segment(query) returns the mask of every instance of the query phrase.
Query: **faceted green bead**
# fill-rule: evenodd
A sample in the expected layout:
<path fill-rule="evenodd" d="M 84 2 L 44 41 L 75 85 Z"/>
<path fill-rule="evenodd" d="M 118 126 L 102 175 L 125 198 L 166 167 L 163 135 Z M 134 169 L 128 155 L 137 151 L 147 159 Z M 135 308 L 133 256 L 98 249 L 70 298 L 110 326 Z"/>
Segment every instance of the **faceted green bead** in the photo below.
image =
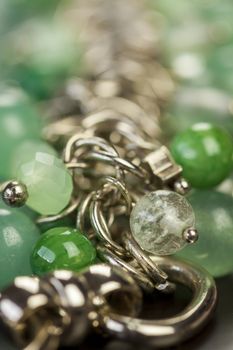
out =
<path fill-rule="evenodd" d="M 183 176 L 189 181 L 193 187 L 200 188 L 209 188 L 217 185 L 227 177 L 232 169 L 232 163 L 233 147 L 232 140 L 226 131 L 219 127 L 206 123 L 200 123 L 194 125 L 190 128 L 176 136 L 171 145 L 171 151 L 176 162 L 183 167 Z"/>
<path fill-rule="evenodd" d="M 5 179 L 9 179 L 10 174 L 11 158 L 14 151 L 22 141 L 29 139 L 35 139 L 40 137 L 41 129 L 41 123 L 36 111 L 24 94 L 15 89 L 10 89 L 4 92 L 3 93 L 0 98 L 0 165 L 1 163 L 0 172 L 0 178 Z"/>
<path fill-rule="evenodd" d="M 55 149 L 53 149 L 50 145 L 45 142 L 41 140 L 28 140 L 20 144 L 14 152 L 12 156 L 11 165 L 11 177 L 14 178 L 20 166 L 33 160 L 38 152 L 52 154 L 50 155 L 58 156 L 58 155 Z"/>
<path fill-rule="evenodd" d="M 51 229 L 44 233 L 36 244 L 31 257 L 31 263 L 32 269 L 35 274 L 40 275 L 58 269 L 65 269 L 78 272 L 87 266 L 95 262 L 96 256 L 96 251 L 91 242 L 82 234 L 78 230 L 66 227 L 60 227 Z"/>
<path fill-rule="evenodd" d="M 32 274 L 30 263 L 30 257 L 34 246 L 40 236 L 39 229 L 35 225 L 32 220 L 23 213 L 16 209 L 12 209 L 6 206 L 4 203 L 0 202 L 0 289 L 11 283 L 16 276 L 23 275 L 28 275 Z"/>
<path fill-rule="evenodd" d="M 27 205 L 36 211 L 43 215 L 54 215 L 58 213 L 66 207 L 70 200 L 73 188 L 72 178 L 68 170 L 62 161 L 55 156 L 47 153 L 37 152 L 33 160 L 29 162 L 22 164 L 18 170 L 17 175 L 17 179 L 26 185 L 29 196 L 27 201 Z"/>
<path fill-rule="evenodd" d="M 214 277 L 219 277 L 233 272 L 233 209 L 233 198 L 228 195 L 214 191 L 206 190 L 197 190 L 189 196 L 189 200 L 193 207 L 196 218 L 196 226 L 199 233 L 199 239 L 195 244 L 186 247 L 176 255 L 178 256 L 199 264 L 206 268 Z"/>

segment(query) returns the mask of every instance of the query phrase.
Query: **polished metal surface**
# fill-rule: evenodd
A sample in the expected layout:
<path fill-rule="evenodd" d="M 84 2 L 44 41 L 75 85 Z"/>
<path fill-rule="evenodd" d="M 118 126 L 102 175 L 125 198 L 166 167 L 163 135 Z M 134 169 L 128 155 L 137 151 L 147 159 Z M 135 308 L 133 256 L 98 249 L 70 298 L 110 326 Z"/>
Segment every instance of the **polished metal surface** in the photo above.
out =
<path fill-rule="evenodd" d="M 5 203 L 6 204 L 11 207 L 19 207 L 24 206 L 28 198 L 28 195 L 27 188 L 24 184 L 17 181 L 11 181 L 4 184 L 1 187 L 1 194 L 2 198 Z"/>
<path fill-rule="evenodd" d="M 158 320 L 148 320 L 123 316 L 115 313 L 106 314 L 102 313 L 102 326 L 105 331 L 121 339 L 133 342 L 144 344 L 144 346 L 153 346 L 166 347 L 174 345 L 191 337 L 197 333 L 205 325 L 212 315 L 216 305 L 217 295 L 216 286 L 214 281 L 206 271 L 194 266 L 176 259 L 160 258 L 151 257 L 168 275 L 171 280 L 176 283 L 180 283 L 191 289 L 193 296 L 191 301 L 187 307 L 181 312 L 173 317 Z"/>
<path fill-rule="evenodd" d="M 60 344 L 67 345 L 76 345 L 81 342 L 87 334 L 91 327 L 98 328 L 100 311 L 108 312 L 113 311 L 126 314 L 130 316 L 137 316 L 141 308 L 142 300 L 141 290 L 130 276 L 122 270 L 103 264 L 100 264 L 92 266 L 79 275 L 71 271 L 61 270 L 51 273 L 40 278 L 30 277 L 17 277 L 12 285 L 2 292 L 0 296 L 0 318 L 1 322 L 13 340 L 21 349 L 28 350 L 56 350 Z"/>

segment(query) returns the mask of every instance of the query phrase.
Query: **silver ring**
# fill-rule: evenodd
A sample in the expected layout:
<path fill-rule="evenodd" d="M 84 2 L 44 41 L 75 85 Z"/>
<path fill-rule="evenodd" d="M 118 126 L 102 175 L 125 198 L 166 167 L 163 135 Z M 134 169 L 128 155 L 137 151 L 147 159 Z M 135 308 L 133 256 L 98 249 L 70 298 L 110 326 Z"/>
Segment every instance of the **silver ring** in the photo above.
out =
<path fill-rule="evenodd" d="M 216 304 L 217 294 L 216 286 L 214 280 L 205 270 L 201 268 L 174 258 L 154 257 L 150 258 L 163 270 L 168 274 L 170 280 L 176 283 L 180 283 L 191 289 L 193 296 L 191 301 L 187 307 L 180 313 L 170 318 L 150 320 L 136 318 L 124 316 L 114 313 L 102 314 L 102 328 L 110 334 L 122 339 L 132 342 L 143 343 L 144 345 L 165 347 L 174 345 L 191 337 L 201 329 L 207 322 L 213 313 Z"/>

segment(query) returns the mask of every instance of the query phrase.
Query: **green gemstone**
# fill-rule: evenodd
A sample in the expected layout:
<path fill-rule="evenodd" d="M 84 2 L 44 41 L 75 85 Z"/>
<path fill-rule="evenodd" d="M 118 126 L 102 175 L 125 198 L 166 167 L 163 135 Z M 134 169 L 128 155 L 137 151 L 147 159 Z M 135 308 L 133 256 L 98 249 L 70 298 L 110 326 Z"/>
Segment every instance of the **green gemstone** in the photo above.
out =
<path fill-rule="evenodd" d="M 11 283 L 16 276 L 23 275 L 28 275 L 32 274 L 30 263 L 30 257 L 34 246 L 40 236 L 40 232 L 31 219 L 29 218 L 23 213 L 16 209 L 12 209 L 6 206 L 4 203 L 0 202 L 0 289 Z"/>
<path fill-rule="evenodd" d="M 14 152 L 12 157 L 11 166 L 11 177 L 14 178 L 20 166 L 33 160 L 38 152 L 52 154 L 50 155 L 58 156 L 56 150 L 53 149 L 50 145 L 43 141 L 39 140 L 28 140 L 19 145 L 19 146 Z"/>
<path fill-rule="evenodd" d="M 209 271 L 213 276 L 218 277 L 226 275 L 233 272 L 233 214 L 233 198 L 228 195 L 214 191 L 208 190 L 197 190 L 189 196 L 189 200 L 193 207 L 196 218 L 196 224 L 199 234 L 199 239 L 195 244 L 186 247 L 176 255 L 178 256 L 192 261 L 201 265 Z"/>
<path fill-rule="evenodd" d="M 78 75 L 82 69 L 81 56 L 81 46 L 78 42 L 76 34 L 66 26 L 54 21 L 43 21 L 33 21 L 27 26 L 23 27 L 15 33 L 14 40 L 12 45 L 7 44 L 11 63 L 8 74 L 10 78 L 14 78 L 27 92 L 38 99 L 45 99 L 54 95 L 54 91 L 59 88 L 67 77 L 74 72 Z M 27 35 L 27 45 L 14 45 Z M 14 58 L 17 54 L 17 60 Z"/>
<path fill-rule="evenodd" d="M 72 178 L 64 163 L 60 159 L 53 155 L 47 153 L 37 152 L 33 160 L 20 166 L 17 173 L 17 179 L 25 184 L 27 188 L 29 196 L 27 202 L 29 207 L 43 215 L 54 215 L 58 213 L 66 207 L 70 200 L 73 188 Z"/>
<path fill-rule="evenodd" d="M 32 254 L 31 261 L 32 270 L 35 274 L 40 275 L 58 269 L 65 269 L 79 272 L 79 271 L 95 262 L 96 256 L 96 251 L 91 242 L 82 234 L 78 230 L 66 227 L 60 227 L 51 229 L 44 233 L 36 244 Z"/>
<path fill-rule="evenodd" d="M 0 172 L 0 178 L 5 179 L 9 179 L 10 175 L 11 159 L 13 153 L 22 141 L 29 139 L 35 139 L 40 137 L 41 129 L 41 123 L 36 111 L 30 102 L 20 90 L 10 89 L 1 94 L 0 101 L 0 165 L 1 163 Z"/>
<path fill-rule="evenodd" d="M 233 147 L 232 140 L 226 131 L 221 128 L 208 123 L 199 123 L 194 125 L 190 128 L 176 136 L 171 145 L 171 151 L 175 160 L 183 167 L 183 176 L 189 181 L 193 187 L 200 188 L 210 188 L 219 184 L 229 175 L 232 169 L 232 163 Z"/>

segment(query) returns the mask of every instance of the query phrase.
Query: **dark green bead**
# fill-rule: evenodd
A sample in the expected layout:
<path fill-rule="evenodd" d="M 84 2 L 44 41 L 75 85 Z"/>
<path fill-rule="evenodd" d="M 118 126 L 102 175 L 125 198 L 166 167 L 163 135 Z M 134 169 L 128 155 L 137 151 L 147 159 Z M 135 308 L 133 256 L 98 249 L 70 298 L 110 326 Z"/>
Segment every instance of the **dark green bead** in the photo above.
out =
<path fill-rule="evenodd" d="M 219 277 L 233 272 L 233 200 L 232 196 L 209 190 L 196 190 L 188 198 L 194 210 L 196 219 L 196 226 L 199 233 L 199 238 L 196 243 L 186 247 L 176 255 L 178 256 L 199 264 L 208 270 L 214 277 Z"/>
<path fill-rule="evenodd" d="M 96 256 L 96 251 L 92 244 L 85 236 L 75 229 L 67 227 L 58 227 L 49 230 L 43 234 L 35 246 L 32 254 L 31 261 L 32 270 L 35 274 L 40 275 L 58 269 L 65 269 L 79 272 L 79 271 L 95 262 Z"/>
<path fill-rule="evenodd" d="M 171 145 L 171 151 L 173 156 L 177 163 L 183 167 L 183 176 L 189 181 L 193 187 L 200 188 L 210 188 L 215 186 L 222 182 L 230 173 L 232 169 L 232 164 L 233 146 L 231 137 L 224 129 L 208 123 L 200 123 L 194 125 L 190 128 L 176 136 Z"/>

